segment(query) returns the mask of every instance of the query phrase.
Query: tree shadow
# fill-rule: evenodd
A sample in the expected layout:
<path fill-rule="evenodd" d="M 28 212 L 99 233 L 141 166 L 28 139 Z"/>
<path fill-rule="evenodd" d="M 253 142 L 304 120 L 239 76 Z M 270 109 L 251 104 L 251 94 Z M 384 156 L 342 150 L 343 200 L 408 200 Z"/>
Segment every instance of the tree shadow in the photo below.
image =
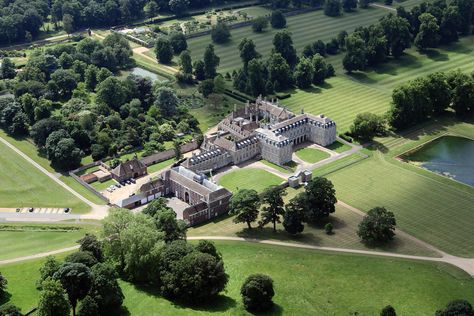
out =
<path fill-rule="evenodd" d="M 449 56 L 447 54 L 443 53 L 442 53 L 438 50 L 434 49 L 427 49 L 423 51 L 422 50 L 421 54 L 424 55 L 430 59 L 434 61 L 447 61 L 449 60 Z"/>
<path fill-rule="evenodd" d="M 351 73 L 346 73 L 346 75 L 359 82 L 367 84 L 374 84 L 378 81 L 370 77 L 364 72 L 353 72 Z"/>
<path fill-rule="evenodd" d="M 9 302 L 12 296 L 9 292 L 4 292 L 3 296 L 0 297 L 0 306 L 1 306 L 6 303 Z"/>
<path fill-rule="evenodd" d="M 270 310 L 262 312 L 253 312 L 249 311 L 250 314 L 257 316 L 276 315 L 283 315 L 284 310 L 283 309 L 280 305 L 274 303 L 272 308 Z"/>

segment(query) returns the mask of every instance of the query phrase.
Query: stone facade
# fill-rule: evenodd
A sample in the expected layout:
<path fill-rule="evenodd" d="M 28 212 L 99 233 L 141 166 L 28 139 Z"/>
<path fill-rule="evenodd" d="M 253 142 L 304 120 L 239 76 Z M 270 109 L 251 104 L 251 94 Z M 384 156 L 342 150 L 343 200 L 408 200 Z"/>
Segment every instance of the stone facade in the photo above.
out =
<path fill-rule="evenodd" d="M 224 167 L 230 164 L 238 164 L 254 158 L 262 158 L 279 165 L 284 165 L 292 160 L 293 146 L 308 141 L 324 146 L 331 145 L 336 139 L 336 123 L 322 114 L 317 116 L 304 113 L 297 115 L 279 105 L 278 101 L 274 102 L 259 97 L 254 103 L 247 103 L 244 109 L 234 110 L 218 124 L 218 131 L 214 134 L 205 138 L 199 154 L 195 154 L 184 162 L 185 167 L 197 172 L 206 172 Z"/>

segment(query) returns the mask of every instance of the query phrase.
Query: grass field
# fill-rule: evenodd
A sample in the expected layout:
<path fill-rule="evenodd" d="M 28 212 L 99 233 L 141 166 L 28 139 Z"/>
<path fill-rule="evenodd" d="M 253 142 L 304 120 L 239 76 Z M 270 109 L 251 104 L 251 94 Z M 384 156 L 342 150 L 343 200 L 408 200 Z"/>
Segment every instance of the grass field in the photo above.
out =
<path fill-rule="evenodd" d="M 346 151 L 352 148 L 350 146 L 345 144 L 341 142 L 336 140 L 335 142 L 328 146 L 326 146 L 326 148 L 336 152 L 339 153 L 345 152 Z"/>
<path fill-rule="evenodd" d="M 147 169 L 149 174 L 160 171 L 161 170 L 171 165 L 175 162 L 176 162 L 176 159 L 172 158 L 172 159 L 167 160 L 148 166 L 148 168 Z"/>
<path fill-rule="evenodd" d="M 260 162 L 278 171 L 285 173 L 289 173 L 289 174 L 293 173 L 296 169 L 297 165 L 294 161 L 292 161 L 284 165 L 288 168 L 285 168 L 279 165 L 273 163 L 264 159 L 263 158 Z"/>
<path fill-rule="evenodd" d="M 474 138 L 474 125 L 469 123 L 457 124 L 448 124 L 437 129 L 427 129 L 420 133 L 414 132 L 403 138 L 387 139 L 386 143 L 379 146 L 385 153 L 377 151 L 369 158 L 327 176 L 334 184 L 339 199 L 362 210 L 366 211 L 375 206 L 384 206 L 394 212 L 399 226 L 403 230 L 428 242 L 451 254 L 462 256 L 474 256 L 474 245 L 472 241 L 472 227 L 474 227 L 474 188 L 460 184 L 449 179 L 399 161 L 394 159 L 395 155 L 418 145 L 443 133 L 452 132 L 469 137 Z"/>
<path fill-rule="evenodd" d="M 9 224 L 1 226 L 0 233 L 0 249 L 3 249 L 0 253 L 0 260 L 8 259 L 31 255 L 38 253 L 46 252 L 76 245 L 76 241 L 83 237 L 87 233 L 97 233 L 100 227 L 89 225 L 83 225 L 61 224 L 57 225 L 31 224 Z"/>
<path fill-rule="evenodd" d="M 89 210 L 89 206 L 79 200 L 45 175 L 32 165 L 21 157 L 11 149 L 2 143 L 0 143 L 0 173 L 1 177 L 0 186 L 0 207 L 9 207 L 13 208 L 20 207 L 68 207 L 72 209 L 74 213 L 82 213 Z"/>
<path fill-rule="evenodd" d="M 334 18 L 325 16 L 322 10 L 320 10 L 287 18 L 287 29 L 293 33 L 293 40 L 295 48 L 300 52 L 304 46 L 317 40 L 327 41 L 336 36 L 340 31 L 345 30 L 350 33 L 358 26 L 369 25 L 375 22 L 384 15 L 388 14 L 388 10 L 371 8 L 364 10 L 359 10 L 353 13 L 346 13 L 342 16 L 338 18 Z M 278 31 L 269 27 L 267 31 L 262 33 L 254 33 L 250 26 L 231 30 L 232 37 L 229 42 L 221 45 L 215 45 L 215 49 L 216 53 L 221 59 L 219 71 L 224 73 L 241 67 L 241 61 L 238 57 L 238 45 L 243 38 L 248 38 L 253 40 L 256 45 L 257 51 L 266 56 L 269 54 L 273 46 L 272 42 L 274 34 Z M 194 61 L 202 58 L 205 49 L 211 41 L 210 35 L 206 36 L 202 36 L 188 40 L 188 46 Z"/>
<path fill-rule="evenodd" d="M 267 171 L 261 169 L 251 168 L 246 168 L 242 169 L 239 169 L 228 173 L 224 175 L 219 179 L 218 184 L 228 189 L 233 192 L 235 192 L 242 188 L 249 189 L 253 189 L 258 192 L 262 192 L 268 187 L 272 185 L 277 185 L 283 182 L 283 179 Z"/>
<path fill-rule="evenodd" d="M 303 148 L 301 149 L 296 151 L 296 155 L 301 159 L 306 162 L 311 163 L 315 163 L 330 157 L 330 155 L 326 152 L 313 148 Z"/>

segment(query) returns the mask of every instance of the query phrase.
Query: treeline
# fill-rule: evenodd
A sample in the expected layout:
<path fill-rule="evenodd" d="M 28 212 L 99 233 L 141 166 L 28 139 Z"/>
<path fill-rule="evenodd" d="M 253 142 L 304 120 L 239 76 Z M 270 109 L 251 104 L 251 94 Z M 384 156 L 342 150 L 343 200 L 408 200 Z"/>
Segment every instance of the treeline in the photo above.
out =
<path fill-rule="evenodd" d="M 470 34 L 472 25 L 472 16 L 474 12 L 474 0 L 457 0 L 448 2 L 444 0 L 437 0 L 430 2 L 424 2 L 408 11 L 401 7 L 397 8 L 397 15 L 390 14 L 382 18 L 379 23 L 366 27 L 359 27 L 346 39 L 346 54 L 343 60 L 343 66 L 348 72 L 363 70 L 368 66 L 374 66 L 386 60 L 389 55 L 397 59 L 402 55 L 404 50 L 414 44 L 420 51 L 436 47 L 441 44 L 447 44 L 457 41 L 460 35 Z"/>
<path fill-rule="evenodd" d="M 468 74 L 463 73 L 459 70 L 446 73 L 439 72 L 415 79 L 395 89 L 392 95 L 392 106 L 388 114 L 389 121 L 392 126 L 398 129 L 413 126 L 430 118 L 444 114 L 449 107 L 457 113 L 455 114 L 461 117 L 466 117 L 474 113 L 474 73 Z"/>
<path fill-rule="evenodd" d="M 132 53 L 127 40 L 117 34 L 111 34 L 101 42 L 88 38 L 84 39 L 75 45 L 66 44 L 38 50 L 32 53 L 23 69 L 17 74 L 8 58 L 4 59 L 0 72 L 8 89 L 14 92 L 15 99 L 5 98 L 0 101 L 0 126 L 13 136 L 29 136 L 43 153 L 50 159 L 54 166 L 61 169 L 70 169 L 78 166 L 83 156 L 91 154 L 94 160 L 116 155 L 139 146 L 145 147 L 145 155 L 165 149 L 164 142 L 173 140 L 178 132 L 188 133 L 194 131 L 198 132 L 198 123 L 187 111 L 173 89 L 165 86 L 154 85 L 150 79 L 132 75 L 124 79 L 120 79 L 114 76 L 114 72 L 133 65 Z"/>

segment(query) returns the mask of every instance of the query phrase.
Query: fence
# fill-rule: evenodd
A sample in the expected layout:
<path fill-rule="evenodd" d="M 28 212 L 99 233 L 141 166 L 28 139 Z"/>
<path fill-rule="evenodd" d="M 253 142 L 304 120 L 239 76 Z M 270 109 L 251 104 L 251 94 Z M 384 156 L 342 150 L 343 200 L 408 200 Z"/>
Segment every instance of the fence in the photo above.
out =
<path fill-rule="evenodd" d="M 145 157 L 139 160 L 147 166 L 161 162 L 172 158 L 175 157 L 175 153 L 174 149 L 170 149 Z M 196 149 L 199 147 L 198 143 L 195 139 L 193 141 L 185 143 L 186 144 L 181 145 L 180 149 L 182 153 L 186 153 Z"/>
<path fill-rule="evenodd" d="M 75 174 L 77 173 L 88 169 L 92 167 L 97 166 L 102 164 L 102 162 L 98 161 L 100 162 L 96 162 L 90 163 L 79 168 L 69 172 L 69 175 L 79 183 L 95 195 L 109 204 L 110 200 L 109 199 L 105 197 L 99 192 L 94 188 L 88 184 Z"/>

